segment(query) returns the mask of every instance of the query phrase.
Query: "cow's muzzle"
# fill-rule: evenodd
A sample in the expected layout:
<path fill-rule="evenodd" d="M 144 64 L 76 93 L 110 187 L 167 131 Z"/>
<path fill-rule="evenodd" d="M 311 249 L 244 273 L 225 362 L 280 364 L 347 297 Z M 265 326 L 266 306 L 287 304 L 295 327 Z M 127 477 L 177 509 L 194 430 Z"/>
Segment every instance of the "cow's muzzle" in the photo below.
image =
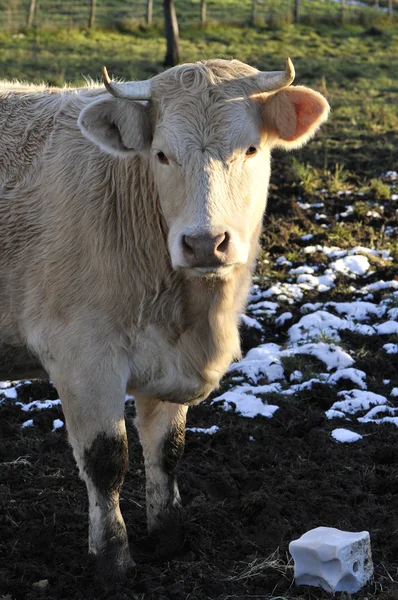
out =
<path fill-rule="evenodd" d="M 182 235 L 181 242 L 182 253 L 187 267 L 199 269 L 207 268 L 216 269 L 230 264 L 231 260 L 231 251 L 230 234 L 225 232 L 214 235 L 204 232 L 195 232 L 194 234 L 188 235 Z"/>

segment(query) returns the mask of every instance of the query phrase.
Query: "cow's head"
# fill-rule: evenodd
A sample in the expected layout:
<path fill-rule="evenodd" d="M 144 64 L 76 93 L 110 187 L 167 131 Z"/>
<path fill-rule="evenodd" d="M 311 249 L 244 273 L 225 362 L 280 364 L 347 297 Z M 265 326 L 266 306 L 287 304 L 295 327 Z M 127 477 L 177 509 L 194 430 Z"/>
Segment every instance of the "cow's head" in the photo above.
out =
<path fill-rule="evenodd" d="M 105 84 L 111 95 L 95 100 L 81 112 L 79 124 L 84 134 L 108 154 L 124 157 L 139 154 L 149 156 L 159 195 L 161 209 L 168 229 L 168 246 L 173 268 L 194 276 L 215 275 L 225 277 L 238 265 L 252 262 L 256 252 L 258 236 L 265 207 L 270 171 L 270 152 L 275 146 L 290 150 L 304 145 L 328 115 L 329 103 L 318 93 L 303 86 L 289 87 L 294 77 L 294 67 L 288 58 L 286 72 L 263 73 L 238 61 L 217 60 L 179 66 L 144 82 L 111 83 L 104 69 Z"/>

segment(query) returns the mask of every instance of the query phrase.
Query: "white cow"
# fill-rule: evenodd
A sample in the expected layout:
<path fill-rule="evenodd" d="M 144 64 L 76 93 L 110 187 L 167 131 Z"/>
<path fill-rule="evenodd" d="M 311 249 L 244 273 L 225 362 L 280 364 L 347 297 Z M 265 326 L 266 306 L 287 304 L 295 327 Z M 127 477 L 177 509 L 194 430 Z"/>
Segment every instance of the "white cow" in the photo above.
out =
<path fill-rule="evenodd" d="M 239 356 L 238 314 L 244 306 L 257 253 L 270 173 L 270 152 L 275 146 L 290 150 L 304 144 L 327 117 L 329 105 L 320 94 L 305 87 L 289 87 L 294 77 L 293 65 L 288 58 L 286 72 L 263 73 L 238 61 L 215 60 L 179 66 L 144 82 L 111 83 L 105 71 L 105 88 L 57 90 L 1 84 L 0 90 L 0 376 L 10 378 L 46 374 L 53 380 L 61 397 L 70 441 L 81 475 L 87 485 L 90 511 L 89 550 L 99 557 L 100 572 L 122 578 L 131 562 L 125 525 L 119 507 L 119 493 L 129 463 L 124 417 L 125 389 L 136 395 L 137 425 L 145 456 L 148 529 L 159 541 L 161 551 L 171 550 L 180 542 L 180 499 L 175 477 L 176 464 L 183 450 L 187 406 L 205 399 L 218 385 L 230 362 Z"/>

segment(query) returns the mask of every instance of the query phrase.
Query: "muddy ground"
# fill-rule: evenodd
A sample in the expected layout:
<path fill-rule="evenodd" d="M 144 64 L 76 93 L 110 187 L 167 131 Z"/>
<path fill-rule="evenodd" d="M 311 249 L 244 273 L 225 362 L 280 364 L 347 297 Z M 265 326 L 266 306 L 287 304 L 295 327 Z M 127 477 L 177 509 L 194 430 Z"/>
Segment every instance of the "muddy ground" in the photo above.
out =
<path fill-rule="evenodd" d="M 45 410 L 34 417 L 36 427 L 20 430 L 22 419 L 20 409 L 9 403 L 1 407 L 1 492 L 0 590 L 4 597 L 16 600 L 51 599 L 123 599 L 184 600 L 246 598 L 277 596 L 302 597 L 303 590 L 293 588 L 291 563 L 286 568 L 288 543 L 309 529 L 321 525 L 356 531 L 370 530 L 376 571 L 375 581 L 367 591 L 384 590 L 380 598 L 398 598 L 398 585 L 390 580 L 396 570 L 398 551 L 398 451 L 396 426 L 364 425 L 365 438 L 361 444 L 329 444 L 322 389 L 308 392 L 307 405 L 299 407 L 293 399 L 287 399 L 273 418 L 248 419 L 204 405 L 192 410 L 189 420 L 196 425 L 218 424 L 220 431 L 213 436 L 187 432 L 186 448 L 179 475 L 181 494 L 185 507 L 186 541 L 183 553 L 170 562 L 156 563 L 138 543 L 145 535 L 144 477 L 141 451 L 133 424 L 133 406 L 126 408 L 130 449 L 130 469 L 123 489 L 121 505 L 138 569 L 126 583 L 107 590 L 95 582 L 93 567 L 87 560 L 87 505 L 85 489 L 78 475 L 64 429 L 51 432 L 53 420 L 63 416 L 60 408 Z M 24 387 L 23 396 L 30 399 L 57 396 L 45 383 Z M 330 597 L 317 590 L 305 592 L 305 598 Z M 48 588 L 37 590 L 34 583 L 48 578 Z"/>

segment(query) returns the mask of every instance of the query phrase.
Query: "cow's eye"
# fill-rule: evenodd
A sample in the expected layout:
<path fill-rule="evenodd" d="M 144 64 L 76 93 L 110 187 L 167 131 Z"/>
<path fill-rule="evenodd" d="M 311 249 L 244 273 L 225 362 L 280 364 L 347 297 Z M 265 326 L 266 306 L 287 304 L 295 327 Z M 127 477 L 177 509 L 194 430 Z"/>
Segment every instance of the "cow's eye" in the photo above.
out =
<path fill-rule="evenodd" d="M 157 156 L 160 163 L 165 164 L 169 164 L 169 161 L 166 155 L 161 151 L 159 151 L 158 153 L 157 151 Z"/>
<path fill-rule="evenodd" d="M 246 157 L 250 157 L 254 156 L 257 152 L 257 148 L 253 146 L 251 146 L 247 149 L 246 153 Z"/>

